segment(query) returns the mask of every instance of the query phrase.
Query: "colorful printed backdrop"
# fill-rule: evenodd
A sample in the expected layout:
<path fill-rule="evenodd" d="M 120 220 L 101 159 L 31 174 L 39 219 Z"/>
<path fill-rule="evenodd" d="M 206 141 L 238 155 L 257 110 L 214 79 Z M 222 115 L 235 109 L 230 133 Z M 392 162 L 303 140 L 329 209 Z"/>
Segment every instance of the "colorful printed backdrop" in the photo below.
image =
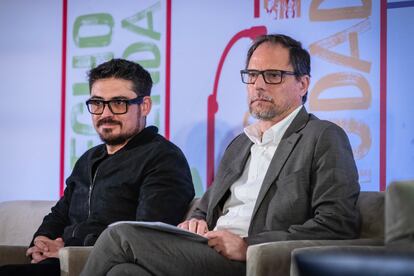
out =
<path fill-rule="evenodd" d="M 384 181 L 380 176 L 381 156 L 381 89 L 380 84 L 381 46 L 373 49 L 372 45 L 381 45 L 381 2 L 366 0 L 357 5 L 347 1 L 236 1 L 219 1 L 189 2 L 155 0 L 147 1 L 125 1 L 117 9 L 113 9 L 113 1 L 69 1 L 67 5 L 66 79 L 65 104 L 64 175 L 61 180 L 69 174 L 77 158 L 88 148 L 100 142 L 90 123 L 90 117 L 84 105 L 89 93 L 84 74 L 93 66 L 114 57 L 123 57 L 140 63 L 151 72 L 155 85 L 153 95 L 155 107 L 148 122 L 160 127 L 160 132 L 175 142 L 182 148 L 189 160 L 196 188 L 200 195 L 210 185 L 221 156 L 228 143 L 248 124 L 253 121 L 247 111 L 245 88 L 240 79 L 239 70 L 244 67 L 246 51 L 252 40 L 258 35 L 270 33 L 284 33 L 299 39 L 312 55 L 312 83 L 306 105 L 308 110 L 343 127 L 349 135 L 359 170 L 361 184 L 364 190 L 378 190 Z"/>

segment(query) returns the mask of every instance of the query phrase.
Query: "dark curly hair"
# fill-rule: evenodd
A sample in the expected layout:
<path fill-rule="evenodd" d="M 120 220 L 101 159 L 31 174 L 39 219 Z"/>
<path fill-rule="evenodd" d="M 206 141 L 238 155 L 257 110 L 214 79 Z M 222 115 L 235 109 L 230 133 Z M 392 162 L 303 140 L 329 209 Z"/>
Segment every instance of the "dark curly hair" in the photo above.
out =
<path fill-rule="evenodd" d="M 101 64 L 94 68 L 90 70 L 88 74 L 89 80 L 89 88 L 91 92 L 92 85 L 98 80 L 102 79 L 111 78 L 122 79 L 132 81 L 133 85 L 133 91 L 139 96 L 150 96 L 153 83 L 149 72 L 137 63 L 123 59 L 113 59 Z"/>

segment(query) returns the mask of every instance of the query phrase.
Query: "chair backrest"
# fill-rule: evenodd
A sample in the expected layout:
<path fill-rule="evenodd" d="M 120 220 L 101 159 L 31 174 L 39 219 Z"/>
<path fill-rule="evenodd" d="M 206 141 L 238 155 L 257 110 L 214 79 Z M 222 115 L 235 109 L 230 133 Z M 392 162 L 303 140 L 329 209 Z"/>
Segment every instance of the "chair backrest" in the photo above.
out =
<path fill-rule="evenodd" d="M 388 185 L 387 189 L 385 203 L 386 201 L 385 220 L 385 242 L 388 247 L 391 247 L 389 246 L 414 250 L 414 214 L 413 216 L 414 209 L 414 180 L 402 181 L 394 182 Z"/>
<path fill-rule="evenodd" d="M 365 191 L 360 193 L 359 198 L 357 204 L 361 214 L 361 221 L 360 238 L 384 239 L 384 231 L 385 225 L 384 214 L 385 192 L 369 192 Z"/>
<path fill-rule="evenodd" d="M 45 215 L 49 213 L 51 208 L 57 202 L 53 201 L 29 200 L 17 200 L 15 201 L 10 201 L 0 202 L 0 245 L 19 245 L 28 246 L 32 239 L 35 232 L 41 223 Z"/>

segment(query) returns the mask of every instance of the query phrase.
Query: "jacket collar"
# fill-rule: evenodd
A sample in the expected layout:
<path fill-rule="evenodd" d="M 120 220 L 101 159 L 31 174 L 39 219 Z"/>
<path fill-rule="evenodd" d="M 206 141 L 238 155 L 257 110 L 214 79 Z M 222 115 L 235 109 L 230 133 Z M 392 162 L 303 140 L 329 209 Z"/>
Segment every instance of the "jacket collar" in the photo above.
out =
<path fill-rule="evenodd" d="M 303 106 L 288 128 L 282 138 L 282 140 L 287 138 L 293 134 L 298 132 L 305 127 L 307 123 L 309 120 L 309 116 L 310 116 L 305 107 Z"/>
<path fill-rule="evenodd" d="M 154 126 L 148 126 L 142 130 L 137 134 L 120 150 L 118 151 L 123 151 L 131 149 L 141 145 L 147 144 L 149 142 L 154 139 L 158 132 L 158 128 Z"/>
<path fill-rule="evenodd" d="M 145 128 L 140 132 L 133 137 L 125 146 L 118 151 L 111 156 L 113 156 L 119 153 L 119 152 L 123 152 L 136 147 L 140 145 L 143 145 L 151 141 L 156 136 L 158 132 L 158 128 L 154 126 L 150 126 Z M 89 160 L 88 164 L 90 165 L 90 169 L 91 169 L 94 163 L 99 160 L 108 156 L 107 150 L 105 144 L 99 144 L 91 153 L 88 158 Z"/>

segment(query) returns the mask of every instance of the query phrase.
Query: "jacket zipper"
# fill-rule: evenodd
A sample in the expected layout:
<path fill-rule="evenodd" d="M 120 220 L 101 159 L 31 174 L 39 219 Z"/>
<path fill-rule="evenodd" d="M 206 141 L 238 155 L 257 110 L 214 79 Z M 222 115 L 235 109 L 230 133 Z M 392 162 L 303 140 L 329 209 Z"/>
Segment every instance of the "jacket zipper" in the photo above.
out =
<path fill-rule="evenodd" d="M 94 176 L 93 177 L 92 183 L 89 188 L 88 205 L 88 218 L 90 217 L 91 209 L 91 198 L 92 192 L 95 182 L 96 177 L 99 169 L 99 167 L 98 167 L 95 172 Z"/>
<path fill-rule="evenodd" d="M 95 181 L 99 167 L 96 170 L 94 175 L 92 181 L 91 185 L 89 186 L 88 203 L 88 218 L 90 217 L 91 207 L 90 208 L 91 202 L 91 196 L 92 192 L 95 182 Z M 78 227 L 78 225 L 76 225 L 72 232 L 72 237 L 75 237 L 75 234 Z"/>

